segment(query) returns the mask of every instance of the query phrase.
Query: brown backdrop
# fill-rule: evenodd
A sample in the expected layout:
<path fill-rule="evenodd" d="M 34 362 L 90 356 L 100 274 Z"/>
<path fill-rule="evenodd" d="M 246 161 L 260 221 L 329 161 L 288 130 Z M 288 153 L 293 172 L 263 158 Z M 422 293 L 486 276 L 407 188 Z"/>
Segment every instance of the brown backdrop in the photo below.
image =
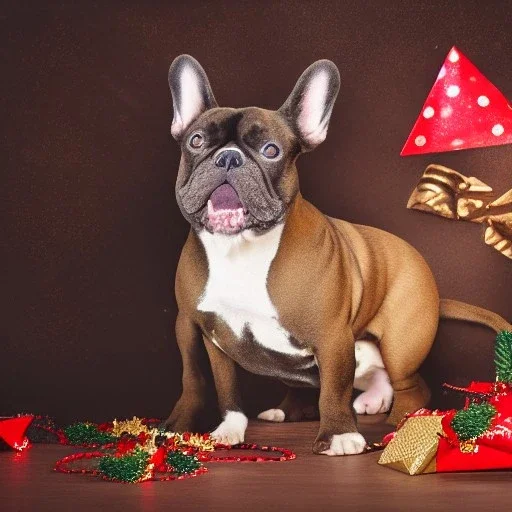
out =
<path fill-rule="evenodd" d="M 305 1 L 287 2 L 199 1 L 139 5 L 131 2 L 59 2 L 51 8 L 17 2 L 2 8 L 0 21 L 3 40 L 1 92 L 4 157 L 2 168 L 3 271 L 0 367 L 0 415 L 24 411 L 50 414 L 61 420 L 166 415 L 179 394 L 181 365 L 172 327 L 176 311 L 173 293 L 174 272 L 187 229 L 174 200 L 173 185 L 179 160 L 178 148 L 170 136 L 171 106 L 166 74 L 172 58 L 184 52 L 194 55 L 205 67 L 220 105 L 279 107 L 301 73 L 314 59 L 331 58 L 339 67 L 343 81 L 326 143 L 299 161 L 303 194 L 327 214 L 384 228 L 408 240 L 426 257 L 436 275 L 442 295 L 484 306 L 512 319 L 512 262 L 484 245 L 477 225 L 446 221 L 404 208 L 408 197 L 427 163 L 441 163 L 484 180 L 501 193 L 512 186 L 512 145 L 428 156 L 402 158 L 398 155 L 449 49 L 455 44 L 507 95 L 512 99 L 512 1 L 491 2 Z M 493 336 L 487 329 L 444 321 L 424 372 L 436 392 L 444 380 L 460 385 L 470 378 L 491 378 Z M 259 407 L 275 405 L 282 388 L 271 381 L 246 375 L 243 380 L 249 413 L 254 414 Z M 435 405 L 446 406 L 447 399 L 437 392 Z"/>

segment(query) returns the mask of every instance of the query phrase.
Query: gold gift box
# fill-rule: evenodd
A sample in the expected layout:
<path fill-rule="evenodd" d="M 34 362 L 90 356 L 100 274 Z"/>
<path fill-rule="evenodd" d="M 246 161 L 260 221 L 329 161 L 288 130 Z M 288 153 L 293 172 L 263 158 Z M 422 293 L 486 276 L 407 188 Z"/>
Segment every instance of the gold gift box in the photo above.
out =
<path fill-rule="evenodd" d="M 400 429 L 396 433 L 394 437 L 385 448 L 378 462 L 382 465 L 412 475 L 431 473 L 436 472 L 436 454 L 439 442 L 439 438 L 443 431 L 441 423 L 443 416 L 418 416 L 408 418 Z"/>

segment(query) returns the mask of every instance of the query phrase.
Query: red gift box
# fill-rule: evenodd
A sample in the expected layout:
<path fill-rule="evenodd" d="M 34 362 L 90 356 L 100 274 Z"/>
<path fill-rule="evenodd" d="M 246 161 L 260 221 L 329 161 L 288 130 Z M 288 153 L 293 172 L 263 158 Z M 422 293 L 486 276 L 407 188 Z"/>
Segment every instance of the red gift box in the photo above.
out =
<path fill-rule="evenodd" d="M 512 469 L 512 453 L 488 446 L 480 445 L 472 452 L 462 452 L 458 446 L 453 445 L 445 438 L 440 438 L 436 456 L 436 472 L 454 472 L 487 470 Z"/>

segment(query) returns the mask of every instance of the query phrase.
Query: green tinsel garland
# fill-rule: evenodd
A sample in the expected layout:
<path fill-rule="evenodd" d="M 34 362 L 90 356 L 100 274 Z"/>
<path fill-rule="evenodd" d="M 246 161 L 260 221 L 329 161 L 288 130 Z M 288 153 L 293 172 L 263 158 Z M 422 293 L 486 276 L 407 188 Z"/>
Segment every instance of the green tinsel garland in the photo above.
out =
<path fill-rule="evenodd" d="M 495 363 L 497 380 L 501 382 L 512 384 L 512 332 L 506 331 L 501 331 L 496 338 L 495 351 Z"/>
<path fill-rule="evenodd" d="M 137 447 L 133 452 L 119 457 L 108 455 L 101 458 L 99 464 L 99 469 L 102 474 L 109 479 L 117 481 L 131 483 L 138 482 L 145 474 L 148 467 L 149 453 Z"/>
<path fill-rule="evenodd" d="M 167 455 L 167 463 L 173 468 L 173 472 L 179 475 L 188 474 L 193 472 L 203 466 L 196 457 L 192 455 L 188 455 L 180 451 L 170 451 Z"/>
<path fill-rule="evenodd" d="M 77 423 L 66 427 L 63 431 L 69 444 L 75 444 L 79 445 L 86 444 L 94 444 L 103 445 L 115 441 L 116 437 L 107 432 L 99 431 L 96 425 L 85 423 Z"/>
<path fill-rule="evenodd" d="M 489 429 L 493 418 L 497 412 L 494 406 L 485 402 L 480 404 L 476 403 L 472 403 L 465 409 L 458 411 L 455 415 L 451 423 L 451 426 L 461 441 L 465 441 L 477 438 Z"/>

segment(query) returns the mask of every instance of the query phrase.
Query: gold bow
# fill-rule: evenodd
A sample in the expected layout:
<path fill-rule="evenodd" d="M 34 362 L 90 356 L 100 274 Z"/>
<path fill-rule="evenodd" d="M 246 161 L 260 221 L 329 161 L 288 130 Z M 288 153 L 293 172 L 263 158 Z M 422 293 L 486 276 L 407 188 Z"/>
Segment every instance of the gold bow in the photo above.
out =
<path fill-rule="evenodd" d="M 475 177 L 467 177 L 449 168 L 435 164 L 430 164 L 426 169 L 418 184 L 412 193 L 407 204 L 407 208 L 420 210 L 450 219 L 469 221 L 486 225 L 484 240 L 486 244 L 493 247 L 506 257 L 512 259 L 512 189 L 496 199 L 492 188 Z"/>

